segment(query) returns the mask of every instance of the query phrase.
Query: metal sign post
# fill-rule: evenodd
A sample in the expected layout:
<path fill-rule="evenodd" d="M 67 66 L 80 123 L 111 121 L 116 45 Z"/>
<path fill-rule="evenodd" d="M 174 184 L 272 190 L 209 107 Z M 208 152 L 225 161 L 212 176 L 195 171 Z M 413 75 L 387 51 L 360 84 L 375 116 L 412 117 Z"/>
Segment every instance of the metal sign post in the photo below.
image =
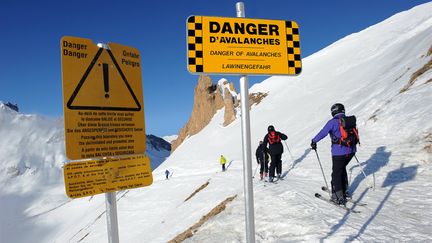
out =
<path fill-rule="evenodd" d="M 251 153 L 251 146 L 250 123 L 249 106 L 248 79 L 247 75 L 243 75 L 240 79 L 241 107 L 242 140 L 243 156 L 243 161 L 244 169 L 243 173 L 244 179 L 244 186 L 245 208 L 246 232 L 246 241 L 249 243 L 255 242 L 255 234 L 254 211 L 254 204 L 253 193 L 252 176 Z M 241 18 L 245 18 L 244 3 L 239 1 L 236 6 L 237 17 Z"/>
<path fill-rule="evenodd" d="M 110 192 L 105 194 L 106 209 L 107 219 L 108 241 L 110 243 L 119 243 L 119 237 L 118 224 L 117 213 L 116 192 Z"/>
<path fill-rule="evenodd" d="M 248 75 L 299 75 L 302 69 L 300 50 L 299 26 L 295 21 L 252 19 L 245 18 L 244 2 L 236 2 L 236 18 L 231 18 L 208 16 L 199 16 L 193 15 L 188 17 L 186 22 L 187 32 L 187 67 L 189 72 L 193 74 L 224 74 L 241 75 L 240 80 L 242 139 L 242 147 L 245 205 L 246 231 L 246 240 L 250 243 L 255 242 L 254 208 L 252 176 L 252 163 L 249 104 L 249 92 Z"/>
<path fill-rule="evenodd" d="M 119 236 L 118 225 L 116 196 L 116 192 L 109 192 L 105 194 L 106 210 L 107 220 L 108 243 L 119 243 Z M 97 46 L 101 48 L 108 49 L 109 49 L 108 45 L 103 43 L 98 43 Z"/>
<path fill-rule="evenodd" d="M 72 160 L 80 160 L 67 163 L 64 167 L 64 174 L 66 194 L 71 198 L 79 198 L 105 192 L 108 239 L 109 243 L 119 243 L 116 191 L 152 185 L 153 180 L 148 156 L 144 155 L 146 148 L 146 137 L 145 132 L 140 53 L 138 49 L 115 43 L 101 43 L 96 45 L 92 40 L 78 37 L 64 36 L 60 42 L 61 50 L 64 111 L 66 156 Z"/>

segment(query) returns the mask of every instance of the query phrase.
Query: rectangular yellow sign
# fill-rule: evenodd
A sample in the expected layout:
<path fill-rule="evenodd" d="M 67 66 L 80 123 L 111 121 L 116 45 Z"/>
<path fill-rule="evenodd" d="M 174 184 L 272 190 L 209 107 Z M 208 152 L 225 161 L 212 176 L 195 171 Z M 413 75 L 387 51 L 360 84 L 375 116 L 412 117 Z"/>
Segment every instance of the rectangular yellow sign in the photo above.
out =
<path fill-rule="evenodd" d="M 140 51 L 134 48 L 113 43 L 109 43 L 105 46 L 98 46 L 89 39 L 65 36 L 61 40 L 61 51 L 64 109 L 64 114 L 66 149 L 67 158 L 74 160 L 115 156 L 133 154 L 144 154 L 146 147 L 146 140 L 144 122 L 144 111 L 141 70 Z"/>
<path fill-rule="evenodd" d="M 97 194 L 147 186 L 151 185 L 153 181 L 149 158 L 143 155 L 138 155 L 127 157 L 85 161 L 77 162 L 71 162 L 64 165 L 64 176 L 66 191 L 67 195 L 71 198 L 77 198 L 89 196 Z"/>
<path fill-rule="evenodd" d="M 187 21 L 188 65 L 189 72 L 194 73 L 237 74 L 282 75 L 298 75 L 301 71 L 302 65 L 301 60 L 300 49 L 299 28 L 297 23 L 293 21 L 270 20 L 239 18 L 230 18 L 199 16 L 190 16 Z"/>

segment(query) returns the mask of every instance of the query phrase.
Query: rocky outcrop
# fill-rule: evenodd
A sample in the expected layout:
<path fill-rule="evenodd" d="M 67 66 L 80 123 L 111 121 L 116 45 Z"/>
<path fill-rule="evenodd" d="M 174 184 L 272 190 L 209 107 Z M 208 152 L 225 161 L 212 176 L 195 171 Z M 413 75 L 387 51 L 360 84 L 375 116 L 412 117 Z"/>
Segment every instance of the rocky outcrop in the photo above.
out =
<path fill-rule="evenodd" d="M 206 75 L 201 75 L 199 78 L 198 83 L 195 89 L 193 110 L 188 122 L 180 131 L 177 139 L 172 142 L 172 152 L 183 142 L 186 137 L 196 134 L 204 128 L 208 124 L 219 109 L 225 108 L 224 121 L 223 125 L 225 126 L 234 121 L 236 116 L 235 109 L 238 103 L 237 96 L 233 83 L 228 83 L 228 81 L 223 79 L 216 84 L 213 84 L 211 78 Z"/>
<path fill-rule="evenodd" d="M 258 92 L 256 93 L 250 93 L 249 96 L 249 102 L 251 108 L 254 105 L 258 105 L 268 94 L 269 93 Z"/>
<path fill-rule="evenodd" d="M 15 111 L 18 112 L 19 112 L 19 109 L 17 104 L 13 104 L 9 102 L 5 103 L 4 105 L 10 109 Z"/>
<path fill-rule="evenodd" d="M 420 76 L 432 69 L 432 57 L 425 65 L 411 75 L 411 77 L 407 84 L 398 92 L 401 93 L 402 93 L 410 89 L 410 88 Z M 431 48 L 428 50 L 427 55 L 428 56 L 432 55 L 432 45 Z M 424 83 L 430 83 L 432 79 L 429 80 Z"/>
<path fill-rule="evenodd" d="M 221 79 L 215 85 L 209 76 L 205 75 L 201 75 L 199 78 L 198 83 L 195 89 L 193 110 L 188 122 L 180 131 L 177 139 L 173 140 L 171 146 L 172 152 L 189 136 L 195 135 L 199 132 L 208 124 L 219 109 L 224 108 L 224 117 L 223 126 L 226 126 L 232 123 L 236 118 L 236 110 L 240 104 L 237 92 L 233 82 L 229 82 L 225 79 Z M 249 101 L 250 109 L 253 105 L 257 105 L 269 94 L 258 92 L 249 94 Z"/>

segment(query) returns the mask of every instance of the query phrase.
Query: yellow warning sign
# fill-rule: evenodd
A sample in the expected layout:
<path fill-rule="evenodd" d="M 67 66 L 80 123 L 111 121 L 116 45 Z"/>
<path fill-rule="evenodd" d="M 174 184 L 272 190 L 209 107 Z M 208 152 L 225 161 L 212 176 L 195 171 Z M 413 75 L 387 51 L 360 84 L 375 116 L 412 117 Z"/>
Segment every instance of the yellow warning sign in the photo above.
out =
<path fill-rule="evenodd" d="M 190 16 L 187 21 L 187 26 L 188 34 L 187 38 L 188 48 L 188 68 L 191 73 L 247 74 L 270 75 L 296 75 L 300 74 L 302 67 L 300 49 L 299 28 L 297 23 L 293 21 L 270 20 L 239 18 L 228 18 L 201 16 Z"/>
<path fill-rule="evenodd" d="M 144 122 L 144 110 L 142 86 L 140 52 L 134 48 L 113 43 L 109 43 L 105 46 L 98 46 L 89 39 L 68 36 L 61 39 L 61 50 L 63 89 L 66 154 L 68 158 L 72 160 L 145 153 L 146 140 Z"/>
<path fill-rule="evenodd" d="M 64 168 L 64 176 L 66 192 L 70 198 L 79 198 L 97 194 L 147 186 L 151 185 L 153 181 L 149 159 L 147 156 L 140 155 L 134 156 L 111 159 L 93 160 L 78 162 L 71 162 L 66 164 Z"/>

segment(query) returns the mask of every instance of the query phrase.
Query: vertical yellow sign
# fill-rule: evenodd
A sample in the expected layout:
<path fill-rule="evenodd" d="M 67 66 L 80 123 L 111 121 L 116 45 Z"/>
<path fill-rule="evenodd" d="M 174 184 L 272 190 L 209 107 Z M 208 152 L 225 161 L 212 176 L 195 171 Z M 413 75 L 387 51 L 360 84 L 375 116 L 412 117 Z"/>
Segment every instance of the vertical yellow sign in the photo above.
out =
<path fill-rule="evenodd" d="M 90 39 L 66 36 L 61 39 L 61 50 L 65 129 L 66 151 L 67 158 L 74 160 L 135 154 L 144 154 L 146 147 L 146 140 L 144 120 L 144 110 L 141 71 L 140 52 L 134 48 L 109 42 L 105 47 L 95 45 Z"/>

